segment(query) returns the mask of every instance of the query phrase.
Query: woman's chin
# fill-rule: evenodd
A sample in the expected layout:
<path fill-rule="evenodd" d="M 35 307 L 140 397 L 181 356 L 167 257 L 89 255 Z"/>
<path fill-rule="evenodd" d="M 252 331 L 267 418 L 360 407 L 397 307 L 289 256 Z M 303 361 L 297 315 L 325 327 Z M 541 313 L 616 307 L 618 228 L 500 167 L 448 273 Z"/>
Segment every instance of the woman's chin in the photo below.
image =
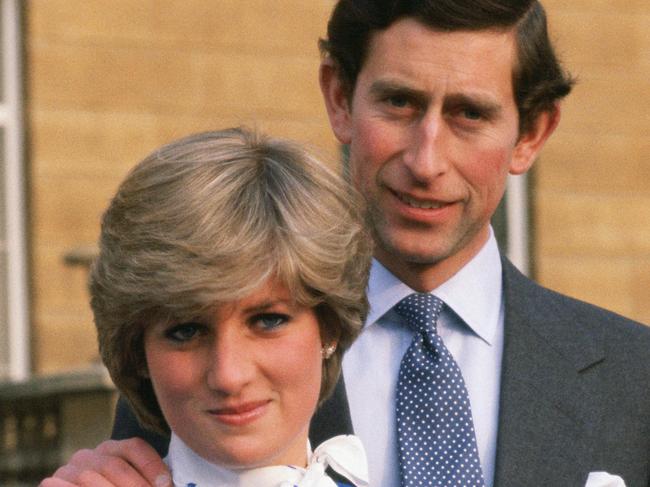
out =
<path fill-rule="evenodd" d="M 227 449 L 216 451 L 212 450 L 207 452 L 197 452 L 200 456 L 213 463 L 233 471 L 264 467 L 283 464 L 300 465 L 304 465 L 305 459 L 300 460 L 296 458 L 297 462 L 287 462 L 282 459 L 283 455 L 275 451 L 270 451 L 266 449 L 259 449 L 251 447 L 250 442 L 246 447 L 233 449 Z"/>

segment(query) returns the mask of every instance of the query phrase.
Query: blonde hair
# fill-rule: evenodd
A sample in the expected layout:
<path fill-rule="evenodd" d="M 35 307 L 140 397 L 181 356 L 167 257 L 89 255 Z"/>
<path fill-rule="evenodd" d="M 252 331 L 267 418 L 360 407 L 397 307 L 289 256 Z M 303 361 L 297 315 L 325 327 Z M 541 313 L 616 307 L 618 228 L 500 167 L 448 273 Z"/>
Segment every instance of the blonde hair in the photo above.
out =
<path fill-rule="evenodd" d="M 146 327 L 159 321 L 191 319 L 222 303 L 238 300 L 250 294 L 270 278 L 276 278 L 287 287 L 296 303 L 315 309 L 323 341 L 339 339 L 335 355 L 324 361 L 320 402 L 333 390 L 339 375 L 342 355 L 361 329 L 367 311 L 366 290 L 372 243 L 362 224 L 360 198 L 345 181 L 299 146 L 287 141 L 262 136 L 243 128 L 195 134 L 160 148 L 136 166 L 124 180 L 102 218 L 100 253 L 91 271 L 90 290 L 101 355 L 117 387 L 126 396 L 143 426 L 165 434 L 169 431 L 146 374 L 143 334 Z"/>

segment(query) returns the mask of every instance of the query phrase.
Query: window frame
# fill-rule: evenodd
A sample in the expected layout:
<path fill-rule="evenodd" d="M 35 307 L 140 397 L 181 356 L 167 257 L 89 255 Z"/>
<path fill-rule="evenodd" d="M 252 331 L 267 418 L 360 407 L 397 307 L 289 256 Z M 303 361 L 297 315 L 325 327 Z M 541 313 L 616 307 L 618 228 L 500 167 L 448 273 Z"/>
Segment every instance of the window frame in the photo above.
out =
<path fill-rule="evenodd" d="M 528 174 L 508 177 L 505 201 L 506 240 L 505 244 L 506 254 L 512 263 L 524 274 L 530 277 L 532 270 L 530 251 L 531 238 L 530 231 L 530 208 L 529 189 L 530 179 Z"/>
<path fill-rule="evenodd" d="M 26 186 L 23 117 L 23 82 L 22 3 L 18 0 L 1 0 L 0 8 L 2 37 L 2 75 L 3 91 L 0 103 L 0 126 L 4 135 L 3 153 L 2 157 L 5 167 L 2 181 L 5 213 L 4 217 L 5 237 L 1 247 L 6 259 L 5 274 L 0 285 L 6 288 L 6 316 L 0 318 L 0 326 L 4 326 L 8 342 L 5 356 L 0 356 L 1 375 L 3 379 L 17 381 L 27 379 L 31 372 L 31 366 L 29 322 L 29 298 L 27 273 L 26 204 Z"/>

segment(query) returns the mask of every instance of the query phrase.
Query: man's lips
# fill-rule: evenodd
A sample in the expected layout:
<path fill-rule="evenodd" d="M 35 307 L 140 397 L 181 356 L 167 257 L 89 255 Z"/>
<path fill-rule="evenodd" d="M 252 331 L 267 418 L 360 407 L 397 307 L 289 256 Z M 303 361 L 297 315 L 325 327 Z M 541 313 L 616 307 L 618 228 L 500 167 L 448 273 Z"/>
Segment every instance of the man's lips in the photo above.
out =
<path fill-rule="evenodd" d="M 261 400 L 259 401 L 254 401 L 221 407 L 209 410 L 208 412 L 219 421 L 225 424 L 233 426 L 241 426 L 252 422 L 264 415 L 271 400 Z"/>
<path fill-rule="evenodd" d="M 413 208 L 420 209 L 439 209 L 451 204 L 446 202 L 434 199 L 429 199 L 417 198 L 410 195 L 393 190 L 391 191 L 400 201 Z"/>

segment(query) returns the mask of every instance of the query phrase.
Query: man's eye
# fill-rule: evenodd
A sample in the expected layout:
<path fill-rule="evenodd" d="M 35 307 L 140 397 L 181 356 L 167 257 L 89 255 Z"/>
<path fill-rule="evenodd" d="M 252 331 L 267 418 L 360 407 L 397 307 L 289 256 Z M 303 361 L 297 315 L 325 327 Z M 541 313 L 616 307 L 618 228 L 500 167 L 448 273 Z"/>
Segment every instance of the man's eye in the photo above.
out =
<path fill-rule="evenodd" d="M 387 98 L 387 102 L 392 106 L 398 108 L 402 108 L 406 107 L 409 103 L 409 101 L 406 96 L 397 95 L 393 95 Z"/>
<path fill-rule="evenodd" d="M 252 320 L 254 325 L 265 331 L 275 330 L 288 322 L 290 318 L 288 315 L 277 313 L 265 313 L 253 317 Z"/>
<path fill-rule="evenodd" d="M 190 322 L 176 325 L 170 328 L 165 332 L 165 336 L 173 341 L 180 342 L 188 342 L 199 334 L 203 326 L 198 323 Z"/>
<path fill-rule="evenodd" d="M 463 108 L 461 111 L 461 115 L 465 118 L 471 120 L 479 120 L 482 118 L 482 114 L 479 110 L 472 108 Z"/>

